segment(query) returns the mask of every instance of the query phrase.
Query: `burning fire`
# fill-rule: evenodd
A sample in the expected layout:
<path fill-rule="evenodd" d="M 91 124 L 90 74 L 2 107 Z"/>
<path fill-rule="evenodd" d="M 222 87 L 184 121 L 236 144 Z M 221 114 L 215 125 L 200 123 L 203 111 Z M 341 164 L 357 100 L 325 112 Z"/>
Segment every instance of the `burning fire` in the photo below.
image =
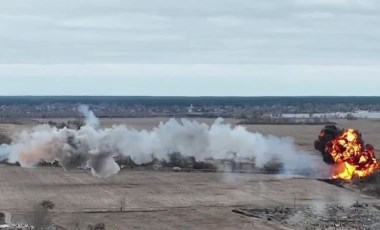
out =
<path fill-rule="evenodd" d="M 319 139 L 315 143 L 315 148 L 321 151 L 325 162 L 331 164 L 335 164 L 332 174 L 332 178 L 335 179 L 350 180 L 354 178 L 363 178 L 373 174 L 380 169 L 380 165 L 375 156 L 375 151 L 373 145 L 365 144 L 364 143 L 358 130 L 352 129 L 345 129 L 341 130 L 334 126 L 326 126 L 319 135 Z"/>

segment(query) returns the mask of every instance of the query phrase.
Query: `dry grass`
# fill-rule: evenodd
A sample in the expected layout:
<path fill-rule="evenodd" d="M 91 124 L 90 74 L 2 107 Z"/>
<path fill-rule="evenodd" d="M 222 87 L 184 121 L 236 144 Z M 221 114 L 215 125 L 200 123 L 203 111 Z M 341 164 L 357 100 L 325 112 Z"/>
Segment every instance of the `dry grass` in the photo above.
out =
<path fill-rule="evenodd" d="M 48 209 L 44 207 L 39 203 L 38 204 L 34 204 L 32 213 L 31 214 L 29 222 L 33 227 L 34 225 L 34 229 L 39 230 L 47 230 L 52 223 L 51 219 L 49 215 Z"/>
<path fill-rule="evenodd" d="M 114 176 L 107 178 L 100 178 L 94 177 L 87 171 L 64 172 L 61 168 L 42 168 L 30 169 L 2 166 L 0 170 L 0 194 L 0 207 L 5 211 L 10 211 L 15 221 L 25 222 L 24 216 L 30 216 L 35 201 L 47 199 L 53 201 L 56 206 L 51 213 L 53 222 L 61 226 L 68 227 L 73 226 L 73 215 L 83 214 L 82 225 L 86 226 L 104 221 L 108 229 L 121 230 L 127 226 L 131 229 L 135 227 L 155 229 L 219 229 L 223 226 L 227 229 L 252 229 L 252 220 L 244 220 L 230 213 L 236 207 L 254 205 L 260 207 L 284 205 L 293 205 L 295 195 L 299 204 L 312 204 L 323 200 L 330 203 L 341 202 L 341 197 L 349 197 L 350 204 L 353 200 L 370 203 L 379 201 L 326 183 L 310 179 L 280 177 L 280 175 L 244 174 L 201 173 L 138 171 L 131 171 L 125 170 Z M 125 198 L 125 205 L 124 212 L 120 213 L 120 199 Z"/>

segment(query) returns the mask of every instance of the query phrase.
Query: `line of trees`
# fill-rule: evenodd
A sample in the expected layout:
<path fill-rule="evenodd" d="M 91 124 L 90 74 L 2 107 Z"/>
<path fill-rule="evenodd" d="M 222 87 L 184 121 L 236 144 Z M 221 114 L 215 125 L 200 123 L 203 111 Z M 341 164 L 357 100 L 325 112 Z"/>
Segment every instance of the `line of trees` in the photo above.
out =
<path fill-rule="evenodd" d="M 254 106 L 269 106 L 279 104 L 286 106 L 296 106 L 304 104 L 310 104 L 314 105 L 321 104 L 352 104 L 363 105 L 372 104 L 370 105 L 380 104 L 380 97 L 347 97 L 315 96 L 309 97 L 305 96 L 301 97 L 224 97 L 164 97 L 138 96 L 31 96 L 2 96 L 0 99 L 0 104 L 9 105 L 25 104 L 34 105 L 57 103 L 90 104 L 100 104 L 104 103 L 108 104 L 131 105 L 135 104 L 150 105 L 202 105 L 226 105 L 243 106 L 247 105 Z"/>

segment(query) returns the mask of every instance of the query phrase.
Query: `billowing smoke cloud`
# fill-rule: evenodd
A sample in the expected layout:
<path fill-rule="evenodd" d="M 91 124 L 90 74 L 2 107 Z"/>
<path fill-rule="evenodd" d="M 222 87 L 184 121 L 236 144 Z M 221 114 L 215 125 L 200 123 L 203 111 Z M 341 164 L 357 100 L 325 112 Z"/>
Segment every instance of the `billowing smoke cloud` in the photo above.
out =
<path fill-rule="evenodd" d="M 86 118 L 86 124 L 89 126 L 96 128 L 100 126 L 99 120 L 97 118 L 93 112 L 89 108 L 89 106 L 85 105 L 81 105 L 78 107 L 78 111 L 82 113 Z"/>
<path fill-rule="evenodd" d="M 236 158 L 255 158 L 256 166 L 260 167 L 275 158 L 283 162 L 285 171 L 303 168 L 310 168 L 315 162 L 310 154 L 299 151 L 291 138 L 283 138 L 272 136 L 264 136 L 258 133 L 249 132 L 242 126 L 233 127 L 229 124 L 223 123 L 223 119 L 219 118 L 210 126 L 206 124 L 184 119 L 178 121 L 174 119 L 161 123 L 151 131 L 133 129 L 123 125 L 106 128 L 100 128 L 99 121 L 88 107 L 82 106 L 78 109 L 86 116 L 86 125 L 77 130 L 65 128 L 59 129 L 46 125 L 37 126 L 31 130 L 25 131 L 16 136 L 10 145 L 4 144 L 0 146 L 0 158 L 7 159 L 10 163 L 19 162 L 22 167 L 33 167 L 42 160 L 48 162 L 58 161 L 65 170 L 77 168 L 91 168 L 93 175 L 105 177 L 117 173 L 120 169 L 114 158 L 120 155 L 129 156 L 138 164 L 146 163 L 152 161 L 153 157 L 160 159 L 166 159 L 169 153 L 178 152 L 186 156 L 195 156 L 199 161 L 209 157 L 217 159 L 231 158 L 231 153 L 236 153 Z"/>

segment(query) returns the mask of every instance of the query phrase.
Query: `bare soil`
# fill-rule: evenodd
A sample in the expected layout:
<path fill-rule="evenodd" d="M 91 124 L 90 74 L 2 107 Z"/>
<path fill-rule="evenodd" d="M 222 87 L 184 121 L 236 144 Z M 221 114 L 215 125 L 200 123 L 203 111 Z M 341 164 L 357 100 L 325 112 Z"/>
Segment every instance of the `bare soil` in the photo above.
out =
<path fill-rule="evenodd" d="M 134 171 L 125 170 L 114 176 L 107 178 L 93 177 L 90 172 L 81 170 L 65 172 L 60 168 L 49 168 L 45 167 L 30 169 L 8 166 L 0 166 L 0 211 L 11 213 L 13 222 L 26 223 L 35 203 L 48 199 L 53 201 L 56 207 L 52 214 L 55 223 L 68 229 L 73 229 L 74 223 L 79 221 L 85 230 L 88 224 L 105 222 L 107 229 L 227 229 L 294 229 L 292 224 L 242 215 L 232 211 L 237 209 L 246 210 L 274 209 L 278 207 L 293 209 L 291 216 L 286 218 L 291 220 L 297 212 L 293 212 L 307 207 L 321 208 L 328 204 L 348 208 L 355 202 L 366 203 L 371 207 L 380 206 L 380 200 L 360 193 L 355 190 L 337 186 L 313 179 L 293 175 L 285 176 L 278 175 L 221 173 Z M 313 143 L 322 127 L 299 125 L 290 126 L 262 125 L 246 125 L 248 130 L 261 133 L 265 135 L 290 136 L 294 138 L 296 144 L 317 154 L 313 149 Z M 353 121 L 337 120 L 339 127 L 358 128 L 363 134 L 364 140 L 378 148 L 380 147 L 380 136 L 376 135 L 380 127 L 380 122 L 373 120 L 361 120 Z M 137 129 L 151 129 L 164 119 L 156 118 L 139 119 L 101 119 L 102 126 L 110 126 L 114 124 L 126 124 Z M 43 120 L 23 121 L 0 124 L 0 132 L 11 136 L 26 128 L 30 128 Z M 211 124 L 215 119 L 201 119 L 201 121 Z M 229 119 L 228 123 L 237 124 L 238 120 Z"/>
<path fill-rule="evenodd" d="M 326 204 L 334 204 L 348 206 L 357 201 L 371 205 L 380 205 L 380 200 L 316 180 L 293 176 L 254 174 L 162 172 L 148 171 L 123 171 L 117 175 L 107 178 L 101 178 L 93 177 L 88 171 L 65 172 L 60 168 L 42 168 L 28 169 L 3 165 L 0 169 L 0 206 L 2 210 L 12 213 L 12 222 L 26 223 L 31 213 L 33 204 L 47 199 L 53 201 L 56 207 L 53 212 L 54 222 L 59 225 L 70 228 L 78 215 L 81 217 L 81 223 L 85 225 L 104 222 L 109 229 L 244 229 L 286 229 L 286 225 L 263 219 L 249 217 L 231 212 L 238 208 L 273 208 L 279 206 L 289 207 L 312 206 L 318 206 Z"/>

